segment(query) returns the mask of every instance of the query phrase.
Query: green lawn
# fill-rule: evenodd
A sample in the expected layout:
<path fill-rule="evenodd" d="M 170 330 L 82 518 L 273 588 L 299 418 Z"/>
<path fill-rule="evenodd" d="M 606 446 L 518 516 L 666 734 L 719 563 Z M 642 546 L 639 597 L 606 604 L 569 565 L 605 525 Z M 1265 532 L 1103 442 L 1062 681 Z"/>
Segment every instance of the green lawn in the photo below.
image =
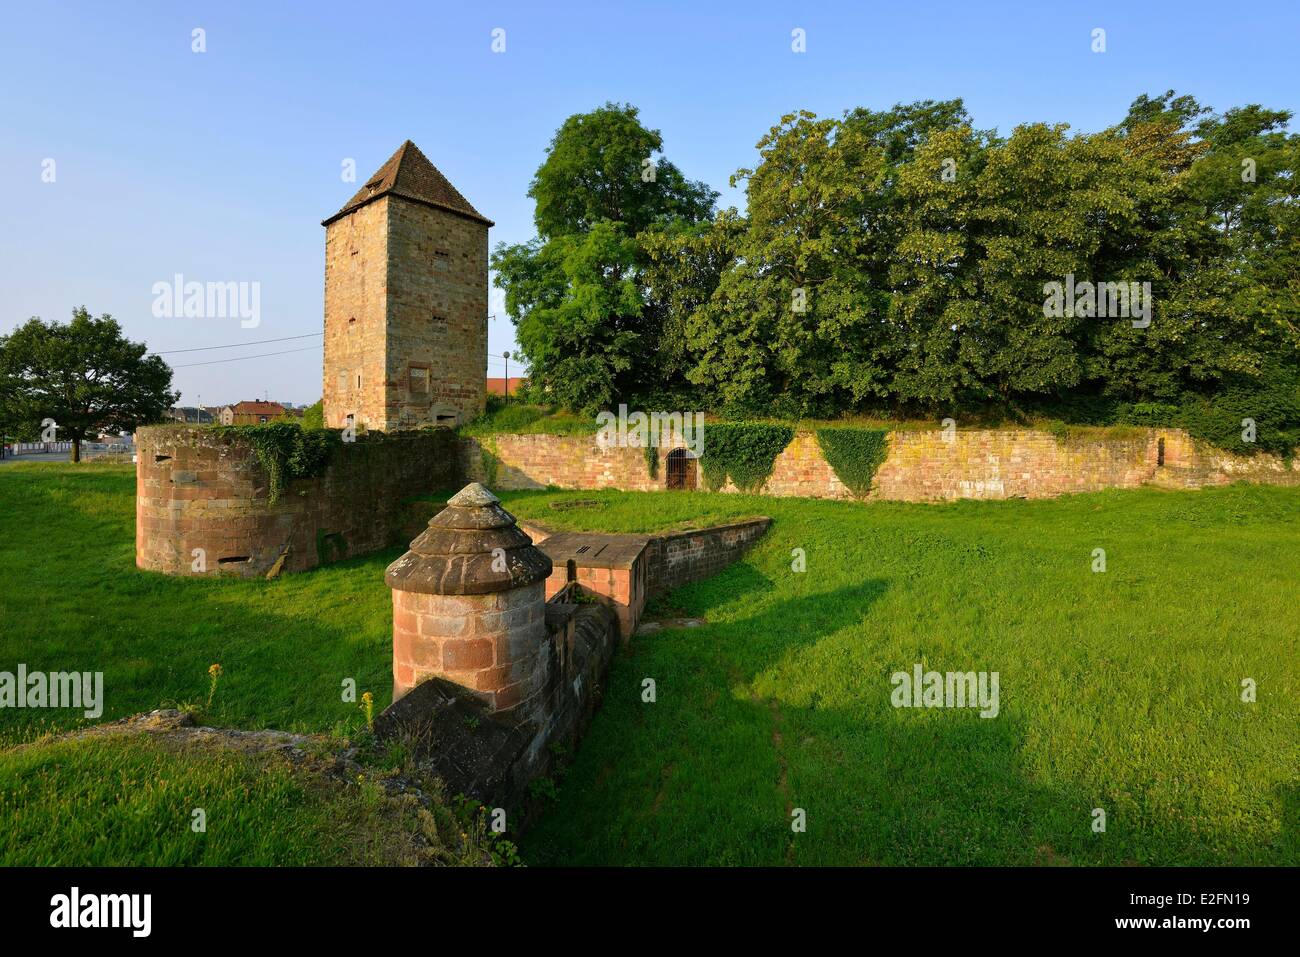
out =
<path fill-rule="evenodd" d="M 5 465 L 0 471 L 0 668 L 11 671 L 18 662 L 40 671 L 104 671 L 105 721 L 155 708 L 163 702 L 197 702 L 207 697 L 209 665 L 219 662 L 225 671 L 209 717 L 220 725 L 311 732 L 360 727 L 364 722 L 357 705 L 342 701 L 343 679 L 355 679 L 357 696 L 370 689 L 379 711 L 391 700 L 391 600 L 382 571 L 401 551 L 343 562 L 307 575 L 288 575 L 274 581 L 176 579 L 134 568 L 134 466 L 65 465 Z M 0 742 L 30 739 L 37 732 L 89 723 L 72 712 L 0 710 Z"/>
<path fill-rule="evenodd" d="M 711 580 L 672 593 L 661 608 L 705 617 L 709 625 L 641 638 L 615 660 L 601 710 L 559 785 L 559 799 L 522 842 L 529 863 L 867 864 L 1300 863 L 1300 490 L 1243 486 L 1198 492 L 1122 491 L 1037 502 L 966 502 L 949 505 L 859 504 L 698 493 L 512 493 L 501 496 L 513 513 L 557 526 L 637 532 L 767 513 L 775 524 L 746 559 Z M 388 701 L 390 605 L 382 574 L 391 552 L 269 582 L 175 580 L 138 571 L 133 566 L 133 479 L 130 466 L 18 466 L 0 468 L 0 668 L 104 670 L 107 719 L 207 695 L 207 665 L 219 661 L 225 672 L 212 712 L 217 723 L 316 732 L 360 723 L 357 707 L 339 700 L 344 677 Z M 893 709 L 889 676 L 918 662 L 936 671 L 998 671 L 1001 713 L 987 720 L 972 711 Z M 30 712 L 3 710 L 0 735 L 12 743 L 42 731 Z M 29 777 L 12 751 L 0 757 L 0 793 Z M 597 499 L 601 507 L 555 511 L 547 503 L 564 498 Z M 45 712 L 46 728 L 85 723 L 65 713 Z M 1258 702 L 1240 701 L 1242 678 L 1257 682 Z M 655 678 L 657 702 L 642 703 L 642 680 Z M 1107 572 L 1091 572 L 1094 548 L 1106 549 Z M 790 830 L 794 808 L 807 811 L 806 833 Z M 1106 833 L 1092 832 L 1094 807 L 1106 811 Z M 795 548 L 806 552 L 807 572 L 790 570 Z M 76 774 L 63 771 L 49 786 L 75 787 Z M 255 851 L 232 843 L 230 856 L 260 860 Z"/>
<path fill-rule="evenodd" d="M 415 806 L 387 799 L 375 782 L 347 782 L 291 769 L 284 759 L 215 748 L 172 748 L 146 737 L 62 740 L 49 744 L 29 746 L 0 755 L 0 861 L 5 866 L 226 866 L 409 865 L 432 853 L 420 836 L 437 836 Z M 195 831 L 195 808 L 203 811 L 203 829 Z"/>
<path fill-rule="evenodd" d="M 719 864 L 1266 864 L 1300 864 L 1300 490 L 1242 486 L 1199 492 L 1115 492 L 1036 502 L 966 502 L 949 505 L 859 504 L 680 494 L 581 494 L 607 503 L 599 510 L 549 511 L 545 492 L 509 498 L 515 512 L 560 525 L 643 532 L 665 522 L 769 513 L 776 523 L 746 561 L 670 597 L 674 608 L 709 619 L 708 627 L 664 632 L 638 642 L 614 664 L 604 705 L 560 790 L 558 804 L 523 841 L 524 858 L 536 863 Z M 999 671 L 1001 714 L 986 720 L 969 711 L 894 709 L 889 675 L 918 663 L 937 671 Z M 1248 676 L 1258 684 L 1258 702 L 1240 701 L 1240 682 Z M 806 810 L 807 832 L 791 832 L 792 808 Z M 1093 548 L 1106 549 L 1107 572 L 1091 572 Z M 790 570 L 794 548 L 806 550 L 807 572 Z M 645 677 L 656 680 L 657 702 L 640 700 Z M 1093 808 L 1106 811 L 1106 833 L 1092 832 Z"/>

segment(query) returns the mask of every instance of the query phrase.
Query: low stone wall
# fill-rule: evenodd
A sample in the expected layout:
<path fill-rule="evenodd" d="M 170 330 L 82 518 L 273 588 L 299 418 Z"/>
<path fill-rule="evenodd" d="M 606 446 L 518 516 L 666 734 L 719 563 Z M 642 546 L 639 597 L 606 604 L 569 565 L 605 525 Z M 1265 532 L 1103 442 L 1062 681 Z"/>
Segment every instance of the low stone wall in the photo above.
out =
<path fill-rule="evenodd" d="M 1261 454 L 1249 457 L 1232 454 L 1196 441 L 1184 431 L 1160 432 L 1162 467 L 1158 469 L 1152 480 L 1154 484 L 1175 488 L 1195 488 L 1224 485 L 1239 481 L 1249 481 L 1263 484 L 1300 485 L 1300 454 L 1288 463 L 1277 455 Z"/>
<path fill-rule="evenodd" d="M 941 431 L 891 431 L 887 457 L 878 470 L 869 499 L 931 501 L 971 498 L 1042 498 L 1114 488 L 1135 488 L 1149 482 L 1176 488 L 1194 488 L 1243 480 L 1281 484 L 1300 484 L 1300 457 L 1289 465 L 1274 455 L 1236 456 L 1196 441 L 1179 429 L 1148 429 L 1134 438 L 1061 440 L 1047 432 L 1032 430 L 960 430 L 946 439 Z M 482 440 L 461 439 L 461 467 L 466 476 L 502 489 L 611 489 L 653 491 L 667 488 L 666 448 L 657 449 L 658 469 L 651 477 L 642 448 L 599 448 L 593 436 L 501 435 Z M 823 455 L 814 432 L 799 432 L 778 457 L 761 494 L 839 499 L 853 498 Z M 729 483 L 722 491 L 736 491 Z"/>
<path fill-rule="evenodd" d="M 555 533 L 535 523 L 520 526 L 552 561 L 553 570 L 545 585 L 548 599 L 572 584 L 611 608 L 617 617 L 621 636 L 626 641 L 634 634 L 648 598 L 689 583 L 709 578 L 734 562 L 770 527 L 771 518 L 760 517 L 735 523 L 659 536 L 574 532 Z"/>
<path fill-rule="evenodd" d="M 1023 430 L 957 432 L 950 443 L 933 432 L 897 432 L 890 435 L 889 455 L 877 472 L 873 497 L 908 501 L 972 498 L 994 499 L 1054 497 L 1063 494 L 1140 486 L 1154 475 L 1158 458 L 1157 438 L 1151 435 L 1136 439 L 1060 441 L 1049 433 Z"/>
<path fill-rule="evenodd" d="M 683 585 L 711 577 L 738 560 L 771 525 L 771 518 L 762 517 L 716 527 L 652 537 L 647 546 L 647 591 L 652 596 Z"/>
<path fill-rule="evenodd" d="M 668 448 L 659 448 L 656 475 L 651 476 L 642 448 L 599 448 L 591 436 L 501 435 L 487 439 L 457 438 L 446 429 L 370 435 L 342 446 L 322 477 L 292 481 L 275 506 L 267 498 L 269 478 L 248 442 L 202 427 L 156 426 L 137 430 L 137 566 L 169 574 L 258 576 L 298 570 L 408 542 L 436 506 L 411 500 L 473 480 L 501 489 L 559 488 L 646 491 L 666 489 Z M 1300 485 L 1300 457 L 1289 463 L 1274 455 L 1238 456 L 1203 445 L 1179 430 L 1152 430 L 1130 439 L 1059 440 L 1049 433 L 1029 430 L 958 431 L 947 442 L 939 431 L 892 432 L 869 499 L 929 501 L 965 498 L 1038 498 L 1151 483 L 1171 488 L 1196 488 L 1242 481 Z M 767 495 L 843 499 L 853 497 L 824 458 L 814 433 L 801 431 L 775 459 L 773 473 L 761 491 Z M 686 552 L 680 543 L 651 564 L 652 570 Z"/>
<path fill-rule="evenodd" d="M 322 476 L 289 481 L 276 505 L 268 501 L 269 477 L 248 442 L 204 427 L 156 426 L 137 430 L 136 564 L 141 568 L 176 575 L 234 575 L 249 577 L 304 569 L 408 542 L 401 530 L 411 524 L 404 514 L 406 500 L 456 485 L 459 471 L 454 433 L 444 429 L 360 436 L 356 442 L 342 444 Z"/>
<path fill-rule="evenodd" d="M 525 721 L 518 714 L 500 714 L 482 694 L 439 675 L 421 681 L 375 719 L 375 732 L 382 740 L 401 741 L 416 759 L 442 778 L 447 795 L 465 794 L 489 806 L 506 810 L 509 832 L 517 834 L 531 815 L 528 784 L 553 770 L 557 754 L 573 751 L 601 700 L 606 674 L 619 636 L 615 614 L 602 604 L 568 604 L 563 593 L 545 604 L 545 637 L 540 650 L 547 663 L 537 672 L 547 677 L 539 692 L 539 705 Z"/>
<path fill-rule="evenodd" d="M 461 468 L 465 479 L 503 490 L 543 489 L 549 486 L 570 489 L 617 489 L 631 491 L 663 490 L 667 471 L 665 459 L 668 449 L 658 448 L 657 479 L 648 474 L 644 450 L 639 448 L 599 448 L 593 436 L 564 436 L 540 434 L 500 434 L 483 439 L 467 438 L 461 440 Z"/>

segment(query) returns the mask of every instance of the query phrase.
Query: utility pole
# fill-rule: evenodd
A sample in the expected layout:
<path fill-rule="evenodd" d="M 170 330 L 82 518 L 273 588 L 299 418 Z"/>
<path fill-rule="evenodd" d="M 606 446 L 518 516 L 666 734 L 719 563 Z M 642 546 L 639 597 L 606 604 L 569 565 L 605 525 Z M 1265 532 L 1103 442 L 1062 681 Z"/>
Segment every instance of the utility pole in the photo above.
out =
<path fill-rule="evenodd" d="M 504 387 L 505 397 L 508 401 L 509 395 L 509 361 L 511 357 L 511 353 L 507 351 L 502 354 L 505 360 L 505 372 Z"/>

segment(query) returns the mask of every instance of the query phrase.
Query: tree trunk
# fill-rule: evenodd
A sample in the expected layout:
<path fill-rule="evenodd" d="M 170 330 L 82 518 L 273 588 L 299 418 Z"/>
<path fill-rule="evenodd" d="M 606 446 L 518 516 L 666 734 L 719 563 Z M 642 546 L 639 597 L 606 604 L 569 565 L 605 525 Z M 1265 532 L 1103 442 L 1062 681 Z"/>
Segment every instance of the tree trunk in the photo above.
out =
<path fill-rule="evenodd" d="M 74 464 L 80 462 L 80 440 L 77 438 L 72 438 L 72 449 L 71 460 Z"/>

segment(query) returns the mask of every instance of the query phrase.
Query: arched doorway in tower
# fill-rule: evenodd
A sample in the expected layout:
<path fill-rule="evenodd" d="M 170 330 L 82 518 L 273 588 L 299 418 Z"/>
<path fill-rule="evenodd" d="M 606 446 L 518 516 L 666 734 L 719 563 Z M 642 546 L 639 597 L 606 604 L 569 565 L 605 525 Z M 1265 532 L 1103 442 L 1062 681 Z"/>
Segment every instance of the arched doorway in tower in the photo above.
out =
<path fill-rule="evenodd" d="M 666 461 L 666 486 L 668 490 L 696 490 L 697 464 L 696 459 L 687 449 L 679 448 L 669 452 Z"/>

